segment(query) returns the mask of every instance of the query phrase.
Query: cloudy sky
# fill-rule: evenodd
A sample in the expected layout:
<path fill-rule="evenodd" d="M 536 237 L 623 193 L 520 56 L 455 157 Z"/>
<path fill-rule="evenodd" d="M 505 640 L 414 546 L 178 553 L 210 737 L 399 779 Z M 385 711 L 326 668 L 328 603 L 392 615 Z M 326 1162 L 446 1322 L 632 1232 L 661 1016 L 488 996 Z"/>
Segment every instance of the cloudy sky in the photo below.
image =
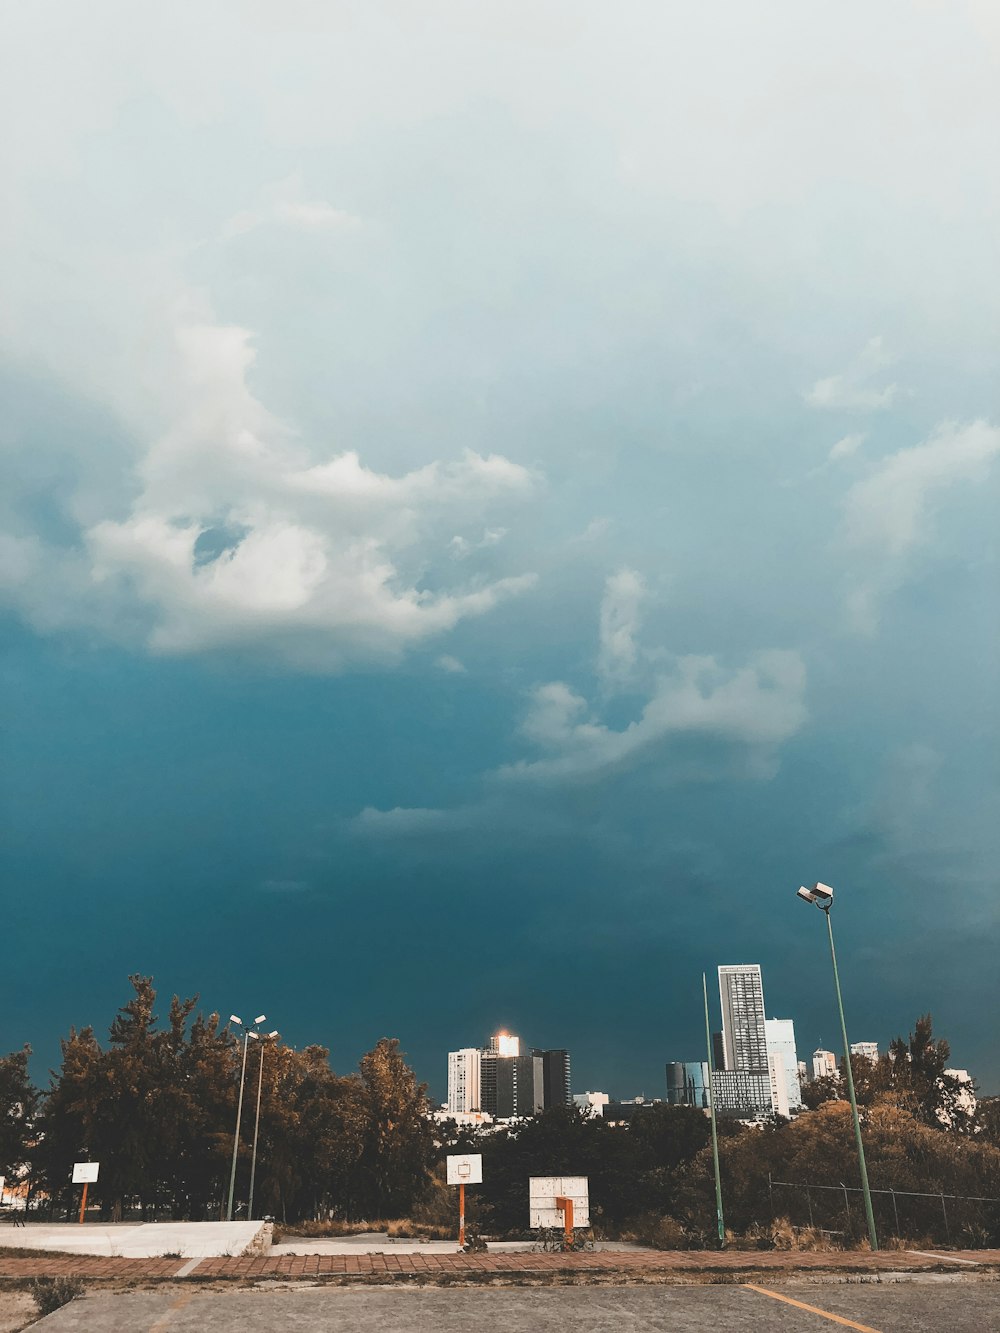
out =
<path fill-rule="evenodd" d="M 664 1060 L 700 1057 L 700 972 L 722 963 L 761 962 L 768 1013 L 795 1018 L 801 1055 L 837 1035 L 821 918 L 793 898 L 800 882 L 834 883 L 851 1035 L 883 1043 L 925 1010 L 987 1090 L 998 1091 L 997 576 L 1000 299 L 1000 22 L 991 0 L 613 4 L 572 0 L 217 0 L 209 4 L 36 0 L 5 13 L 0 229 L 3 492 L 0 508 L 6 896 L 2 1049 L 33 1042 L 42 1075 L 70 1023 L 107 1026 L 134 970 L 225 1013 L 266 1011 L 291 1043 L 324 1042 L 342 1070 L 383 1035 L 397 1035 L 436 1095 L 444 1095 L 445 1053 L 506 1024 L 531 1043 L 571 1048 L 575 1087 L 662 1096 Z"/>

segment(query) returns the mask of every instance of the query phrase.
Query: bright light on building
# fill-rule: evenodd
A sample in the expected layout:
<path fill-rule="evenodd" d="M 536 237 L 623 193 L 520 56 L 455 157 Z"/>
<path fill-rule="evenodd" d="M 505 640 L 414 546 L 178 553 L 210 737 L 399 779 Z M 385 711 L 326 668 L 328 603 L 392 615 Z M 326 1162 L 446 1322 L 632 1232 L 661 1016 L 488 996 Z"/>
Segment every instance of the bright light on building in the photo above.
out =
<path fill-rule="evenodd" d="M 497 1054 L 503 1057 L 518 1057 L 520 1053 L 520 1041 L 518 1037 L 510 1035 L 505 1029 L 496 1035 L 494 1042 Z"/>

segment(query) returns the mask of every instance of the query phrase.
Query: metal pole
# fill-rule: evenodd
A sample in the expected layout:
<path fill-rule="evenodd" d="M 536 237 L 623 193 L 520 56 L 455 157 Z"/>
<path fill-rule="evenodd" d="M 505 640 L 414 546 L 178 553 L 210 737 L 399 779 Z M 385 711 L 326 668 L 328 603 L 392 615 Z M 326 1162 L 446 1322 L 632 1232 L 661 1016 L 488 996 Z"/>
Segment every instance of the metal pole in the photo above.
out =
<path fill-rule="evenodd" d="M 901 1240 L 896 1194 L 894 1190 L 890 1190 L 894 1212 L 896 1236 L 897 1240 Z"/>
<path fill-rule="evenodd" d="M 262 1037 L 260 1047 L 260 1058 L 259 1075 L 253 1143 L 248 1209 L 248 1221 L 252 1220 L 256 1162 L 257 1156 L 258 1138 L 261 1101 L 264 1053 L 266 1042 Z"/>
<path fill-rule="evenodd" d="M 708 1073 L 708 1085 L 712 1150 L 717 1216 L 717 1232 L 720 1248 L 724 1246 L 725 1233 L 718 1143 L 714 1090 L 712 1046 L 707 991 L 707 977 L 703 972 L 703 989 Z"/>
<path fill-rule="evenodd" d="M 237 1158 L 241 1121 L 247 1053 L 249 1033 L 245 1031 L 237 1115 L 233 1151 L 226 1221 L 232 1221 Z"/>
<path fill-rule="evenodd" d="M 829 940 L 841 1029 L 848 1091 L 852 1114 L 870 1244 L 872 1251 L 879 1249 L 857 1104 L 851 1062 L 834 941 L 830 907 L 823 908 L 827 920 Z"/>
<path fill-rule="evenodd" d="M 465 1185 L 464 1181 L 460 1181 L 459 1186 L 459 1245 L 460 1249 L 464 1249 L 465 1243 Z"/>

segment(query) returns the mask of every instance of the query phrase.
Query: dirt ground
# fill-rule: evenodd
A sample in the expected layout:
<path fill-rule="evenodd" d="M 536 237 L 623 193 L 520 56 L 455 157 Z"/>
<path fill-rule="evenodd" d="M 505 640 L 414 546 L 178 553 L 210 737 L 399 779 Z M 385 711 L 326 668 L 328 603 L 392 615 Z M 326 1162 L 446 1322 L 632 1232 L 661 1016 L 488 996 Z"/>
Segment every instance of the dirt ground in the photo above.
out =
<path fill-rule="evenodd" d="M 0 1291 L 0 1333 L 17 1333 L 38 1316 L 37 1306 L 32 1296 L 28 1292 Z"/>

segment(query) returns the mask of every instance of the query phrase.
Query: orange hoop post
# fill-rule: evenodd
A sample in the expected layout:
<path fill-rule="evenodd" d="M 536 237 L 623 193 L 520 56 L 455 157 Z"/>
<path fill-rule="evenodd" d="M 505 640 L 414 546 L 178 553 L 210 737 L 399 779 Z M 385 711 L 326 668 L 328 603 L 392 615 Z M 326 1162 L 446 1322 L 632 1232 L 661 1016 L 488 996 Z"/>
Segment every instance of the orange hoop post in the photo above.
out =
<path fill-rule="evenodd" d="M 79 1223 L 83 1224 L 85 1216 L 85 1212 L 87 1203 L 88 1183 L 84 1182 L 79 1218 Z"/>
<path fill-rule="evenodd" d="M 465 1242 L 465 1182 L 459 1182 L 459 1235 L 458 1242 L 460 1248 L 464 1248 Z"/>
<path fill-rule="evenodd" d="M 572 1246 L 574 1223 L 574 1208 L 572 1199 L 564 1196 L 557 1196 L 555 1202 L 557 1208 L 564 1213 L 564 1239 L 567 1246 Z"/>

